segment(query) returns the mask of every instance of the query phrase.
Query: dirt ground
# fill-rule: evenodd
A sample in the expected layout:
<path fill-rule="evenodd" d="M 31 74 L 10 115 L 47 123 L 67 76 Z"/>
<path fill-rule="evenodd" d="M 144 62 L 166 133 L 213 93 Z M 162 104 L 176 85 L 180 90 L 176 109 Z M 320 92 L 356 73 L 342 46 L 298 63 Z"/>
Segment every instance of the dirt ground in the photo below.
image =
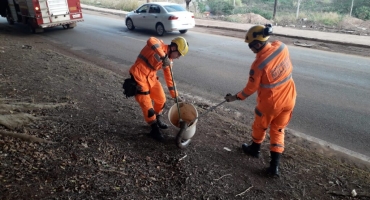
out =
<path fill-rule="evenodd" d="M 242 143 L 250 141 L 250 123 L 232 118 L 232 111 L 220 109 L 210 113 L 198 124 L 196 133 L 187 149 L 178 149 L 175 144 L 175 137 L 178 131 L 173 127 L 164 131 L 168 139 L 163 143 L 159 143 L 148 137 L 150 129 L 143 121 L 139 107 L 133 99 L 125 99 L 121 90 L 122 83 L 127 74 L 117 70 L 108 61 L 94 60 L 72 54 L 56 44 L 46 42 L 36 35 L 28 37 L 4 24 L 0 24 L 0 180 L 0 199 L 8 200 L 21 199 L 258 199 L 370 199 L 370 169 L 345 159 L 327 155 L 325 151 L 312 151 L 318 147 L 286 133 L 286 148 L 281 161 L 281 177 L 272 178 L 265 175 L 264 171 L 269 162 L 268 138 L 263 145 L 261 158 L 255 159 L 243 154 L 240 147 Z M 211 105 L 195 102 L 198 112 L 203 114 Z"/>

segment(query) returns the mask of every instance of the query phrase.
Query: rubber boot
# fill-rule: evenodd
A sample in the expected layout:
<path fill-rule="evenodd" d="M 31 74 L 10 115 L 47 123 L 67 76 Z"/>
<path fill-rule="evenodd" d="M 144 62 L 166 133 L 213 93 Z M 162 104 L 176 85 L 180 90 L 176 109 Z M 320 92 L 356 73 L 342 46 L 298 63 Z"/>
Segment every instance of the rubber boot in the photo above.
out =
<path fill-rule="evenodd" d="M 247 143 L 242 144 L 242 148 L 244 153 L 253 157 L 258 158 L 259 158 L 260 152 L 260 150 L 261 144 L 258 144 L 254 142 L 250 145 L 246 144 Z"/>
<path fill-rule="evenodd" d="M 164 137 L 162 133 L 157 124 L 158 123 L 154 123 L 151 125 L 152 131 L 151 129 L 150 136 L 152 137 L 156 140 L 161 142 L 164 141 Z"/>
<path fill-rule="evenodd" d="M 157 124 L 160 129 L 167 129 L 168 127 L 168 125 L 161 120 L 162 116 L 163 115 L 156 115 Z"/>
<path fill-rule="evenodd" d="M 267 170 L 268 175 L 277 176 L 279 176 L 279 165 L 281 154 L 282 153 L 278 153 L 276 152 L 270 151 L 271 157 L 270 165 L 268 169 Z"/>

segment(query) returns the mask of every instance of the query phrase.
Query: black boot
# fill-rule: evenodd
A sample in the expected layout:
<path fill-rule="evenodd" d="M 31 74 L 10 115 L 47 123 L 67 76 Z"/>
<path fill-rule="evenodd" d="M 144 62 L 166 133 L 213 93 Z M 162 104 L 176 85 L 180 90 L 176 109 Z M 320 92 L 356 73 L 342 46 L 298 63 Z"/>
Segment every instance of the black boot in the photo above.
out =
<path fill-rule="evenodd" d="M 282 153 L 278 153 L 276 152 L 270 151 L 271 157 L 270 165 L 268 169 L 267 170 L 268 175 L 277 176 L 279 176 L 279 165 L 281 154 Z"/>
<path fill-rule="evenodd" d="M 258 144 L 254 142 L 250 145 L 249 145 L 245 143 L 242 146 L 243 151 L 244 153 L 256 158 L 259 158 L 260 152 L 260 150 L 261 144 Z"/>
<path fill-rule="evenodd" d="M 168 127 L 168 125 L 166 123 L 162 122 L 161 117 L 162 119 L 162 115 L 158 115 L 160 114 L 156 115 L 157 124 L 160 129 L 167 129 Z"/>
<path fill-rule="evenodd" d="M 150 136 L 152 137 L 156 140 L 161 142 L 164 141 L 164 137 L 162 133 L 157 124 L 158 123 L 154 123 L 151 125 L 152 131 L 151 129 Z"/>

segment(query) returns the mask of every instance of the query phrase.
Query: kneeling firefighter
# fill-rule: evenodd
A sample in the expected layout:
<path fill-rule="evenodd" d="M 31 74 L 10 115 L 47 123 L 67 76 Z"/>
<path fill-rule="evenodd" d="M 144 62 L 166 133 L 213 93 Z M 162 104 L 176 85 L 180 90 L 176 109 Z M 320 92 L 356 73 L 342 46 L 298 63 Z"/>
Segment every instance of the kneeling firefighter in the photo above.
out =
<path fill-rule="evenodd" d="M 157 77 L 157 73 L 161 68 L 163 71 L 165 80 L 171 96 L 176 101 L 181 101 L 172 78 L 172 63 L 173 59 L 177 59 L 181 56 L 185 56 L 188 51 L 188 44 L 184 37 L 177 37 L 173 39 L 169 45 L 164 44 L 164 42 L 154 37 L 150 37 L 147 41 L 147 43 L 141 51 L 136 61 L 129 71 L 131 76 L 131 80 L 135 80 L 137 89 L 134 95 L 136 100 L 139 104 L 146 122 L 151 126 L 151 130 L 150 135 L 155 139 L 159 141 L 163 141 L 164 137 L 160 129 L 167 129 L 168 125 L 163 122 L 161 113 L 162 113 L 166 100 L 165 94 L 161 84 Z"/>
<path fill-rule="evenodd" d="M 253 144 L 243 144 L 242 149 L 245 153 L 253 157 L 259 157 L 261 144 L 265 138 L 266 130 L 270 127 L 270 152 L 271 158 L 270 165 L 267 171 L 270 175 L 279 175 L 278 167 L 281 155 L 284 150 L 284 129 L 288 124 L 291 118 L 296 99 L 296 90 L 292 75 L 293 67 L 290 58 L 288 49 L 286 45 L 279 41 L 268 42 L 269 36 L 272 32 L 272 26 L 268 24 L 264 26 L 259 25 L 251 27 L 248 31 L 245 37 L 245 41 L 248 45 L 252 52 L 256 53 L 256 58 L 250 68 L 248 81 L 244 89 L 235 95 L 227 94 L 224 99 L 229 102 L 237 100 L 243 100 L 257 91 L 257 105 L 255 109 L 255 117 L 252 129 L 253 129 L 252 136 Z"/>

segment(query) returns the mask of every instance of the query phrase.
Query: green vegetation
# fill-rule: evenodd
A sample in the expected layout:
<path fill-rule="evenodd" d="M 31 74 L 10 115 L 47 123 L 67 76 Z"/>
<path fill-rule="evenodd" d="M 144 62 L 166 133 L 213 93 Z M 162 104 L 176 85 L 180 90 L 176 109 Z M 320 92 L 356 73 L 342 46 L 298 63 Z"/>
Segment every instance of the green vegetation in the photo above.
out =
<path fill-rule="evenodd" d="M 330 26 L 338 25 L 344 17 L 349 15 L 364 20 L 370 20 L 370 0 L 355 0 L 352 8 L 352 0 L 278 0 L 276 15 L 274 21 L 275 23 L 286 22 L 294 22 L 301 19 L 307 18 L 308 20 Z M 275 0 L 192 0 L 192 5 L 190 10 L 194 12 L 196 17 L 201 15 L 199 13 L 209 12 L 213 15 L 225 15 L 226 21 L 238 22 L 241 20 L 236 17 L 227 15 L 253 13 L 258 14 L 269 20 L 272 20 L 274 8 Z M 81 0 L 82 3 L 97 6 L 122 10 L 130 11 L 135 9 L 142 4 L 148 2 L 145 0 Z M 185 0 L 167 0 L 169 2 L 183 4 L 185 5 Z M 165 0 L 151 0 L 152 2 L 165 1 Z M 300 1 L 299 7 L 298 11 L 298 4 Z"/>
<path fill-rule="evenodd" d="M 122 10 L 126 11 L 130 11 L 135 9 L 145 1 L 143 1 L 141 2 L 137 0 L 81 0 L 82 5 L 83 4 L 92 5 L 94 6 L 108 8 Z"/>

